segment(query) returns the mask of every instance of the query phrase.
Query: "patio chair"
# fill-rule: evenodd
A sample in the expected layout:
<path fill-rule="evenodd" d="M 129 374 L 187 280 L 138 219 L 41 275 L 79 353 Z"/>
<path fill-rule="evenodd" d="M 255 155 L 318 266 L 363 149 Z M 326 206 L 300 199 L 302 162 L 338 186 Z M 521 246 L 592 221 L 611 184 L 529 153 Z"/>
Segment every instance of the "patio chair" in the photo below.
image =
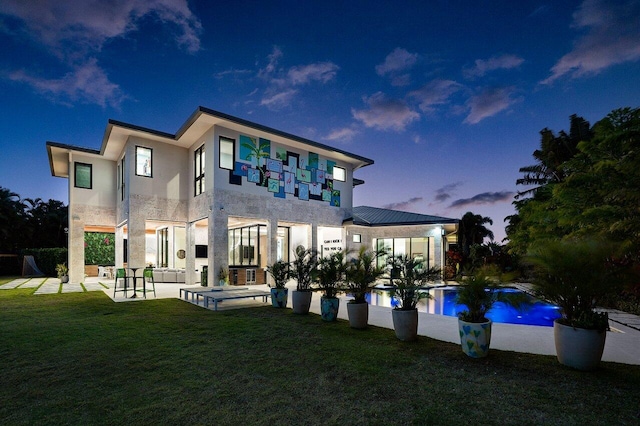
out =
<path fill-rule="evenodd" d="M 145 268 L 143 272 L 143 283 L 142 290 L 138 289 L 137 292 L 143 292 L 144 297 L 146 298 L 146 295 L 147 291 L 153 291 L 154 297 L 156 297 L 155 284 L 153 272 L 153 269 L 149 268 Z M 147 290 L 147 285 L 150 285 L 152 290 Z"/>
<path fill-rule="evenodd" d="M 134 278 L 126 274 L 126 269 L 122 268 L 118 268 L 115 275 L 114 292 L 114 299 L 117 292 L 124 292 L 124 297 L 127 298 L 127 291 L 129 288 L 129 281 Z M 117 287 L 120 279 L 122 283 L 122 287 Z"/>

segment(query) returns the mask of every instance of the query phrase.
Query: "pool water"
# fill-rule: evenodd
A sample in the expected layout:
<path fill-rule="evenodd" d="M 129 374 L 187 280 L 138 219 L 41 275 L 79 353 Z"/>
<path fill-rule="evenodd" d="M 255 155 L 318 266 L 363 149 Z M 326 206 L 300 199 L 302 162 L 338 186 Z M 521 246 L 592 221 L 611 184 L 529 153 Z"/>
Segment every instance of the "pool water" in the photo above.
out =
<path fill-rule="evenodd" d="M 528 302 L 523 305 L 518 309 L 502 302 L 496 302 L 487 314 L 487 318 L 498 323 L 544 326 L 552 327 L 554 320 L 561 316 L 559 307 L 537 299 L 529 294 L 525 293 Z M 457 317 L 460 312 L 466 310 L 466 306 L 456 304 L 457 292 L 457 286 L 450 286 L 446 287 L 438 287 L 422 290 L 429 293 L 434 297 L 430 299 L 422 299 L 417 306 L 419 312 Z M 368 304 L 376 306 L 394 307 L 399 303 L 395 299 L 390 297 L 389 289 L 374 289 L 367 298 Z M 514 288 L 503 288 L 497 291 L 524 293 Z"/>

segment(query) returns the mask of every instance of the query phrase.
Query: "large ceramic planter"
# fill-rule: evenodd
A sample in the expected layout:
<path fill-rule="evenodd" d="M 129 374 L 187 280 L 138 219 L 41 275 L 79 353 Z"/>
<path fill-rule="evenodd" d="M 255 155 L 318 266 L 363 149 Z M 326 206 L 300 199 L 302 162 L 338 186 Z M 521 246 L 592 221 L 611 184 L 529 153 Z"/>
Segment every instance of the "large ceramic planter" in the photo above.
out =
<path fill-rule="evenodd" d="M 271 288 L 270 292 L 271 296 L 272 306 L 278 308 L 286 308 L 288 300 L 288 288 Z"/>
<path fill-rule="evenodd" d="M 369 306 L 366 302 L 364 303 L 347 303 L 348 316 L 349 320 L 350 327 L 357 329 L 363 329 L 367 328 L 368 322 L 368 318 Z"/>
<path fill-rule="evenodd" d="M 591 370 L 597 367 L 602 357 L 606 339 L 606 331 L 590 330 L 568 326 L 561 324 L 556 320 L 554 323 L 554 335 L 557 357 L 558 361 L 562 364 L 580 370 Z"/>
<path fill-rule="evenodd" d="M 468 322 L 458 319 L 460 340 L 463 352 L 467 355 L 473 358 L 482 358 L 488 356 L 491 337 L 492 323 L 490 320 L 483 323 L 474 323 Z"/>
<path fill-rule="evenodd" d="M 329 297 L 321 296 L 321 316 L 322 320 L 329 322 L 336 321 L 339 307 L 339 302 L 340 300 L 336 297 Z"/>
<path fill-rule="evenodd" d="M 398 339 L 402 341 L 411 341 L 417 339 L 418 315 L 417 309 L 409 310 L 400 310 L 394 309 L 392 312 L 392 317 L 395 333 Z"/>
<path fill-rule="evenodd" d="M 298 314 L 308 314 L 310 306 L 312 296 L 312 292 L 308 291 L 296 291 L 298 290 L 292 292 L 292 301 L 293 313 Z"/>

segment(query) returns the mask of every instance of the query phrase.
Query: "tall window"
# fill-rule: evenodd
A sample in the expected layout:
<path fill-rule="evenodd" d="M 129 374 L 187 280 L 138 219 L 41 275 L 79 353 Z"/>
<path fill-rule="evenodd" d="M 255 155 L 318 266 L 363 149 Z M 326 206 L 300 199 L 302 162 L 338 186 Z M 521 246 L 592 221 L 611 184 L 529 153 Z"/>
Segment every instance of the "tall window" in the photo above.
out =
<path fill-rule="evenodd" d="M 136 176 L 152 177 L 152 149 L 139 146 L 136 146 Z"/>
<path fill-rule="evenodd" d="M 74 165 L 74 186 L 78 188 L 88 189 L 92 189 L 92 166 L 91 164 L 75 162 Z"/>
<path fill-rule="evenodd" d="M 234 170 L 234 151 L 235 141 L 224 137 L 220 137 L 219 144 L 219 149 L 220 153 L 219 158 L 219 167 L 223 169 Z"/>
<path fill-rule="evenodd" d="M 195 150 L 194 157 L 195 165 L 194 163 L 195 177 L 195 187 L 194 196 L 197 196 L 205 191 L 205 156 L 204 145 Z"/>
<path fill-rule="evenodd" d="M 120 163 L 119 173 L 120 185 L 119 184 L 122 202 L 125 198 L 125 158 L 124 155 Z"/>
<path fill-rule="evenodd" d="M 346 169 L 341 167 L 335 166 L 333 168 L 333 178 L 338 181 L 342 181 L 342 182 L 346 181 Z"/>

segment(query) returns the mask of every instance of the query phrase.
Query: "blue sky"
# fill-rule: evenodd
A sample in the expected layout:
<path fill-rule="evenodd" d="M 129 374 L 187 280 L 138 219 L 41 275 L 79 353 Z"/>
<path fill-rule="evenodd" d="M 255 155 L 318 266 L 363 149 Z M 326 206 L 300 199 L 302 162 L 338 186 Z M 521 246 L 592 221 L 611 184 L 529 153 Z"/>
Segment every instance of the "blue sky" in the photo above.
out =
<path fill-rule="evenodd" d="M 276 1 L 88 0 L 84 1 L 6 0 L 0 1 L 0 146 L 0 185 L 26 197 L 67 201 L 67 180 L 51 177 L 45 147 L 46 140 L 99 149 L 108 118 L 174 133 L 199 104 L 374 159 L 376 163 L 355 173 L 367 183 L 355 189 L 354 203 L 459 218 L 467 211 L 492 217 L 497 241 L 504 237 L 504 218 L 514 212 L 512 204 L 519 167 L 532 164 L 532 152 L 538 147 L 540 129 L 568 130 L 569 116 L 576 113 L 593 123 L 615 108 L 640 105 L 640 1 L 357 1 Z"/>

